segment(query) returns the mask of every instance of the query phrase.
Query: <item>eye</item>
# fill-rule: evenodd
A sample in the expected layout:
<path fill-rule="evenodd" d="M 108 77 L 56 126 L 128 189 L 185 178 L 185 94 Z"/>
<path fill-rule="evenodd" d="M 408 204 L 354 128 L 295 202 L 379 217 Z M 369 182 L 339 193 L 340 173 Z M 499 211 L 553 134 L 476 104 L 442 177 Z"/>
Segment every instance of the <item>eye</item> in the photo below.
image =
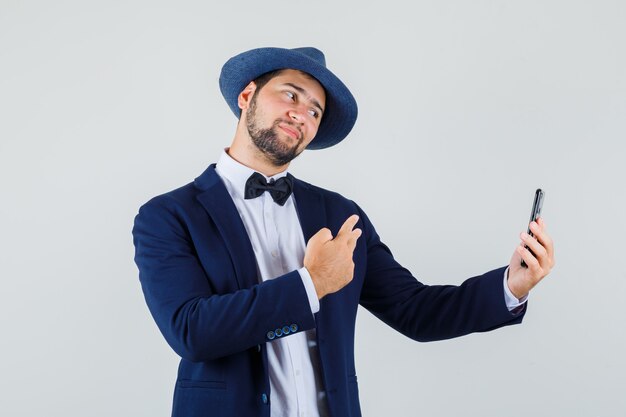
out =
<path fill-rule="evenodd" d="M 315 109 L 310 109 L 309 112 L 310 115 L 316 119 L 319 118 L 319 114 L 318 111 L 314 110 Z"/>
<path fill-rule="evenodd" d="M 293 100 L 291 101 L 295 100 L 295 96 L 296 97 L 294 93 L 290 91 L 286 91 L 285 93 L 289 99 Z"/>

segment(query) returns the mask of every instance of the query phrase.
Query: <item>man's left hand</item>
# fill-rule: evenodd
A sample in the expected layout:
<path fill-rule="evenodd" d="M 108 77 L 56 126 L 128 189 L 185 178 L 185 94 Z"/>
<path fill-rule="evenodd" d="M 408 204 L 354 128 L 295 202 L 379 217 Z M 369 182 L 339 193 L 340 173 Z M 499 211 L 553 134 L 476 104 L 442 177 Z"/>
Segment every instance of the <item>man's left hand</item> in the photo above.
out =
<path fill-rule="evenodd" d="M 538 218 L 536 222 L 534 221 L 530 223 L 530 229 L 534 236 L 534 238 L 523 231 L 520 235 L 522 241 L 515 251 L 510 262 L 508 276 L 508 286 L 514 296 L 520 299 L 528 295 L 529 291 L 546 276 L 547 276 L 555 263 L 554 258 L 554 249 L 552 240 L 545 230 L 545 224 L 542 218 Z M 521 259 L 526 263 L 527 267 L 521 267 Z"/>

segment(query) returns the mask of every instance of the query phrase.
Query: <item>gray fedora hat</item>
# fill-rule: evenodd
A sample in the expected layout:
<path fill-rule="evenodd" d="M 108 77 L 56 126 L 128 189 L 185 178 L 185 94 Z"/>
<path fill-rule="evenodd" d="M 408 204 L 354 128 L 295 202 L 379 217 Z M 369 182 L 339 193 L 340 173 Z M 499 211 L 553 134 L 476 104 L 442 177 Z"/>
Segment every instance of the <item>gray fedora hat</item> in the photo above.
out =
<path fill-rule="evenodd" d="M 249 82 L 268 72 L 280 69 L 294 69 L 302 71 L 314 77 L 324 87 L 326 94 L 326 101 L 325 110 L 317 133 L 306 149 L 321 149 L 335 145 L 346 137 L 356 122 L 358 111 L 356 101 L 348 89 L 339 78 L 326 68 L 324 53 L 315 48 L 307 47 L 290 49 L 271 47 L 248 50 L 229 59 L 222 68 L 219 81 L 220 89 L 228 105 L 236 117 L 240 117 L 240 109 L 238 105 L 238 96 Z"/>

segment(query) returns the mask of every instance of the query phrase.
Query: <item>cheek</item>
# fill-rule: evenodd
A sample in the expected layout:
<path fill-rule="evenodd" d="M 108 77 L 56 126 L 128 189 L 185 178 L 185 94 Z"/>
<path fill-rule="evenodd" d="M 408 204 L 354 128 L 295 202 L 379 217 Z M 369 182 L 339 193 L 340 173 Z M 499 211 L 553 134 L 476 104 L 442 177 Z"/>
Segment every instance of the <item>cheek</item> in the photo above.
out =
<path fill-rule="evenodd" d="M 314 139 L 318 132 L 319 126 L 317 125 L 309 125 L 311 126 L 307 126 L 306 140 L 304 142 L 304 147 L 308 146 L 309 143 Z"/>
<path fill-rule="evenodd" d="M 311 122 L 308 127 L 308 131 L 310 136 L 313 137 L 316 135 L 319 130 L 319 124 L 316 122 Z"/>

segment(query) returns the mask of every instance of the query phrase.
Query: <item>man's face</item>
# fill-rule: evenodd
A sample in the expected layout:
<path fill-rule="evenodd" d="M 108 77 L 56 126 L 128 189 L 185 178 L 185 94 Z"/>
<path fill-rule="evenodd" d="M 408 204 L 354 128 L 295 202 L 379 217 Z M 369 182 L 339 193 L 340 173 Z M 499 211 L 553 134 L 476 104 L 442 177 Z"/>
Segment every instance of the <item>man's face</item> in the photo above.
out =
<path fill-rule="evenodd" d="M 264 85 L 261 89 L 254 92 L 245 116 L 246 126 L 253 143 L 269 160 L 275 166 L 282 166 L 288 163 L 302 152 L 315 136 L 320 124 L 325 104 L 325 92 L 322 86 L 314 79 L 300 71 L 288 69 L 283 71 Z"/>

